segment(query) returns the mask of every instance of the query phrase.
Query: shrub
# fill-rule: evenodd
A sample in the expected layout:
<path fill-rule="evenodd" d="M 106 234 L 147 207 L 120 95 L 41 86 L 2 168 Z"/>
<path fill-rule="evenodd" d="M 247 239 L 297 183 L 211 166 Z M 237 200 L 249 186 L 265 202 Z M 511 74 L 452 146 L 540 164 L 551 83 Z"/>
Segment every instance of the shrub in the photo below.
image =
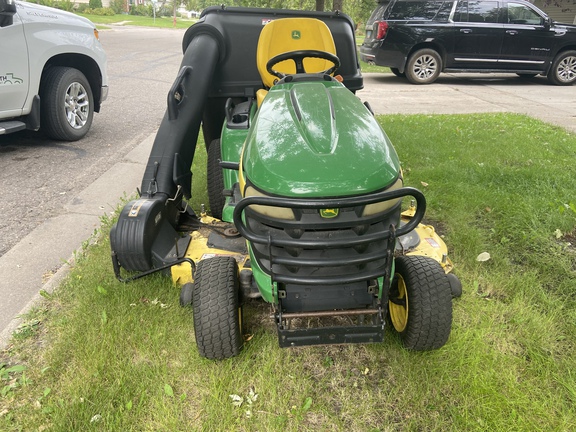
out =
<path fill-rule="evenodd" d="M 145 16 L 151 16 L 153 15 L 152 6 L 138 5 L 130 7 L 130 15 Z"/>
<path fill-rule="evenodd" d="M 125 0 L 111 0 L 110 3 L 110 7 L 115 13 L 116 14 L 120 14 L 124 12 L 125 12 L 125 7 L 126 3 Z"/>
<path fill-rule="evenodd" d="M 95 9 L 102 8 L 102 0 L 89 0 L 89 6 L 91 9 Z"/>

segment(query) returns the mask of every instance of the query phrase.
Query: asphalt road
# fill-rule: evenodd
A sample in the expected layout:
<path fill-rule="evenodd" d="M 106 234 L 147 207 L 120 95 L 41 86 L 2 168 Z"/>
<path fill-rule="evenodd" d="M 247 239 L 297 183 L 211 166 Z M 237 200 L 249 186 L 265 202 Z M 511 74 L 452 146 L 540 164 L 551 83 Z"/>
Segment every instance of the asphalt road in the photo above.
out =
<path fill-rule="evenodd" d="M 0 348 L 5 344 L 10 334 L 18 324 L 16 316 L 36 301 L 40 289 L 54 289 L 65 275 L 68 267 L 65 263 L 100 224 L 100 217 L 116 207 L 123 195 L 134 193 L 140 182 L 154 136 L 166 109 L 166 95 L 177 73 L 182 56 L 181 43 L 184 30 L 115 27 L 101 32 L 101 39 L 107 52 L 110 91 L 101 113 L 96 115 L 90 133 L 82 140 L 75 143 L 55 142 L 35 133 L 25 132 L 0 137 L 0 276 Z M 514 112 L 527 114 L 558 125 L 576 133 L 576 87 L 557 87 L 548 85 L 543 77 L 526 80 L 513 75 L 443 74 L 433 85 L 415 86 L 390 74 L 365 74 L 364 79 L 365 88 L 357 93 L 362 100 L 369 102 L 376 113 L 441 114 L 489 112 Z"/>

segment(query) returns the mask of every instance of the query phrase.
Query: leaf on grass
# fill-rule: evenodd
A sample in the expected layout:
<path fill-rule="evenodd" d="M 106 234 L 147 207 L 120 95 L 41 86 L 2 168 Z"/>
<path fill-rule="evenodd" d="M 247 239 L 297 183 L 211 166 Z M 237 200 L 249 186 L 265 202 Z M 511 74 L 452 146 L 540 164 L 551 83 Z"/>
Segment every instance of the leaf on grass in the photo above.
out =
<path fill-rule="evenodd" d="M 253 388 L 250 388 L 249 392 L 247 396 L 246 400 L 249 405 L 251 405 L 257 400 L 258 396 L 259 395 L 255 393 Z"/>
<path fill-rule="evenodd" d="M 172 388 L 169 384 L 165 384 L 164 387 L 165 394 L 170 397 L 174 397 L 174 393 Z"/>
<path fill-rule="evenodd" d="M 232 404 L 237 407 L 240 407 L 244 401 L 242 397 L 238 395 L 234 394 L 228 396 L 232 399 Z"/>
<path fill-rule="evenodd" d="M 130 411 L 132 409 L 133 405 L 133 404 L 132 400 L 130 400 L 126 403 L 125 408 L 126 406 L 126 410 Z"/>
<path fill-rule="evenodd" d="M 491 256 L 490 255 L 488 252 L 483 252 L 477 256 L 476 261 L 481 262 L 485 262 L 489 260 L 490 260 Z"/>
<path fill-rule="evenodd" d="M 106 324 L 108 320 L 107 314 L 105 310 L 103 310 L 101 316 L 101 320 L 102 324 Z"/>
<path fill-rule="evenodd" d="M 427 182 L 421 181 L 421 185 L 424 187 L 428 187 L 429 185 Z"/>
<path fill-rule="evenodd" d="M 102 420 L 102 416 L 100 414 L 96 414 L 90 419 L 90 423 L 97 423 L 101 421 Z"/>
<path fill-rule="evenodd" d="M 562 231 L 560 229 L 556 229 L 554 232 L 554 236 L 555 234 L 556 239 L 560 239 L 563 235 Z"/>

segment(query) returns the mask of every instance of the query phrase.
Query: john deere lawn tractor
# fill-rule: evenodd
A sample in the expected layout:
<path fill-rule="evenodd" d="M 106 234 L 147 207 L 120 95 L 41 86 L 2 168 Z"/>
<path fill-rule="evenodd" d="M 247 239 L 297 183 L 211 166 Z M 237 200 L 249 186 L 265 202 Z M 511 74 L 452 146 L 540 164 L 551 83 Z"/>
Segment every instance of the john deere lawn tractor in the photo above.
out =
<path fill-rule="evenodd" d="M 168 96 L 168 109 L 157 134 L 141 186 L 140 198 L 126 205 L 111 233 L 113 263 L 117 277 L 125 282 L 160 270 L 170 274 L 181 287 L 180 303 L 192 306 L 196 340 L 200 355 L 215 360 L 237 355 L 242 348 L 242 303 L 249 298 L 260 298 L 271 305 L 280 347 L 326 344 L 382 342 L 387 321 L 398 332 L 405 347 L 416 351 L 443 347 L 451 331 L 452 299 L 461 289 L 448 258 L 445 244 L 431 226 L 421 224 L 427 204 L 421 191 L 404 185 L 397 153 L 367 106 L 353 92 L 362 88 L 352 21 L 345 14 L 279 10 L 209 7 L 184 36 L 182 65 Z M 189 209 L 192 175 L 190 171 L 201 126 L 208 152 L 207 176 L 210 213 Z M 127 278 L 121 268 L 134 273 Z"/>

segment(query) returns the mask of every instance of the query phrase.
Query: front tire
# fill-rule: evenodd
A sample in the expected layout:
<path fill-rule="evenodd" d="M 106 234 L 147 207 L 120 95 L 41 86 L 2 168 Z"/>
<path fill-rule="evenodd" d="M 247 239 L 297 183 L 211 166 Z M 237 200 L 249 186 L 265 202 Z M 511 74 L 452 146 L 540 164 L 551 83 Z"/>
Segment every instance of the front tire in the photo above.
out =
<path fill-rule="evenodd" d="M 570 50 L 559 53 L 554 60 L 547 76 L 548 79 L 552 84 L 565 86 L 574 84 L 576 81 L 576 50 Z"/>
<path fill-rule="evenodd" d="M 232 257 L 221 256 L 200 261 L 194 276 L 194 286 L 192 296 L 194 328 L 198 350 L 201 356 L 210 359 L 224 359 L 238 355 L 242 346 L 241 331 L 241 314 L 239 298 L 239 285 L 237 263 Z"/>
<path fill-rule="evenodd" d="M 442 60 L 438 52 L 432 49 L 425 48 L 427 49 L 421 49 L 412 54 L 408 60 L 405 72 L 406 77 L 412 84 L 430 84 L 436 80 L 442 70 Z"/>
<path fill-rule="evenodd" d="M 91 126 L 94 112 L 94 101 L 90 84 L 82 72 L 76 69 L 68 67 L 52 67 L 46 71 L 42 79 L 40 94 L 41 102 L 41 130 L 52 139 L 67 141 L 77 141 L 86 135 Z"/>
<path fill-rule="evenodd" d="M 451 330 L 452 316 L 452 298 L 450 282 L 439 263 L 429 257 L 417 256 L 400 256 L 395 261 L 396 272 L 390 294 L 389 307 L 390 319 L 394 328 L 399 334 L 405 348 L 419 351 L 435 349 L 442 347 L 448 339 Z"/>

